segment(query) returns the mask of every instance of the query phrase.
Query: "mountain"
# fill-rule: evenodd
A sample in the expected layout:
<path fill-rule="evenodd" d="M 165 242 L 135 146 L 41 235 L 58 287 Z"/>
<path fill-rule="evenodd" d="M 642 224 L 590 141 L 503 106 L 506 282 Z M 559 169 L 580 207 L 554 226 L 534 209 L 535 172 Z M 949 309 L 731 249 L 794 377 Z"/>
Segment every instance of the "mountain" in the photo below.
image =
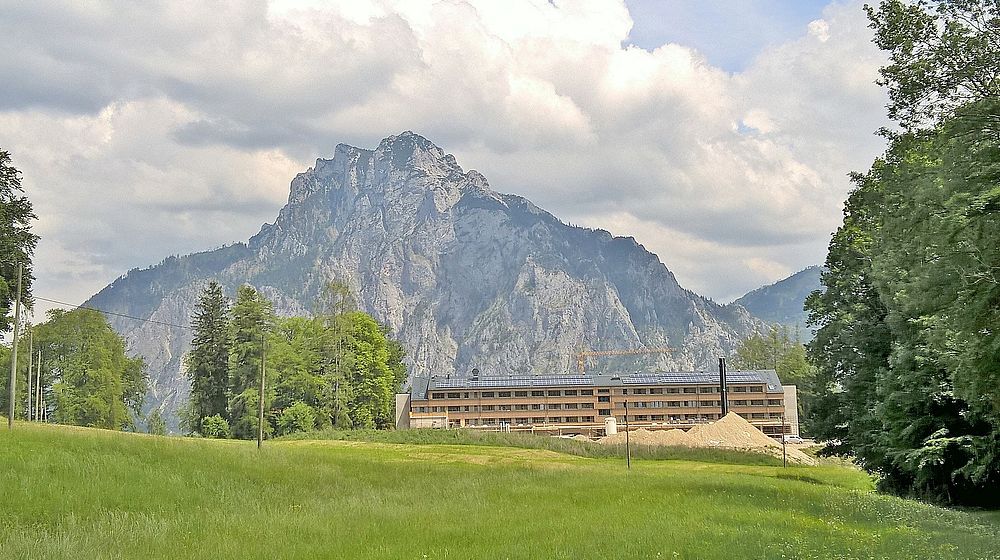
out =
<path fill-rule="evenodd" d="M 659 259 L 631 238 L 616 237 L 605 231 L 570 226 L 520 196 L 495 193 L 481 173 L 462 170 L 455 158 L 417 134 L 406 132 L 384 139 L 374 151 L 338 144 L 332 159 L 322 159 L 292 180 L 288 201 L 273 224 L 266 224 L 247 242 L 187 256 L 169 258 L 151 268 L 130 271 L 92 297 L 86 304 L 110 312 L 157 320 L 152 324 L 111 316 L 114 327 L 125 336 L 131 350 L 146 357 L 151 379 L 150 405 L 172 413 L 187 400 L 188 385 L 181 370 L 183 355 L 190 345 L 191 331 L 169 325 L 187 325 L 200 291 L 210 278 L 218 281 L 232 294 L 241 283 L 252 284 L 273 301 L 279 315 L 308 314 L 323 286 L 333 278 L 351 286 L 361 308 L 382 322 L 406 348 L 411 375 L 468 373 L 474 366 L 487 373 L 566 373 L 576 369 L 574 354 L 581 349 L 616 349 L 670 346 L 674 353 L 590 360 L 589 366 L 596 371 L 618 368 L 670 368 L 684 370 L 712 368 L 717 356 L 730 351 L 738 341 L 764 325 L 739 305 L 721 306 L 682 287 Z"/>
<path fill-rule="evenodd" d="M 804 308 L 805 298 L 814 291 L 821 289 L 820 278 L 822 268 L 818 266 L 811 266 L 773 284 L 756 289 L 737 299 L 734 303 L 742 306 L 756 317 L 769 323 L 775 323 L 790 327 L 798 334 L 801 340 L 806 341 L 813 339 L 813 331 L 806 326 L 808 315 Z"/>

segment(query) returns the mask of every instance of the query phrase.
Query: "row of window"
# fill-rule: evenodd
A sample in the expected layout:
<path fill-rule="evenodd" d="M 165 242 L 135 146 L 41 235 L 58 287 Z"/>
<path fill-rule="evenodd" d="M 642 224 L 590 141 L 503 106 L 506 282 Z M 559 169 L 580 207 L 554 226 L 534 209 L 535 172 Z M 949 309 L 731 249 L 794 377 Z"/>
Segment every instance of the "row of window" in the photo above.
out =
<path fill-rule="evenodd" d="M 717 407 L 721 406 L 721 400 L 688 400 L 686 401 L 635 401 L 629 402 L 629 408 L 662 408 L 685 407 Z M 729 401 L 731 406 L 766 406 L 783 406 L 783 399 L 755 399 L 753 400 L 733 400 Z M 616 402 L 615 408 L 624 408 L 624 402 Z"/>
<path fill-rule="evenodd" d="M 487 405 L 441 406 L 422 406 L 414 407 L 415 412 L 474 412 L 513 411 L 563 410 L 594 409 L 594 403 L 550 403 L 546 405 L 542 403 L 524 404 Z"/>
<path fill-rule="evenodd" d="M 594 389 L 567 389 L 563 390 L 516 390 L 469 392 L 431 392 L 431 399 L 448 399 L 513 398 L 538 397 L 581 396 L 594 396 Z M 626 395 L 667 394 L 691 394 L 700 393 L 705 394 L 718 393 L 720 389 L 716 386 L 705 386 L 701 387 L 677 387 L 620 389 L 616 394 Z M 729 391 L 735 393 L 764 393 L 764 386 L 730 386 Z M 597 395 L 610 395 L 610 389 L 597 389 Z M 606 399 L 610 397 L 599 397 L 599 399 Z"/>
<path fill-rule="evenodd" d="M 594 416 L 570 416 L 568 417 L 533 417 L 509 418 L 505 417 L 497 418 L 474 418 L 466 421 L 466 425 L 474 426 L 479 425 L 496 425 L 502 423 L 525 426 L 533 424 L 560 423 L 594 423 Z"/>

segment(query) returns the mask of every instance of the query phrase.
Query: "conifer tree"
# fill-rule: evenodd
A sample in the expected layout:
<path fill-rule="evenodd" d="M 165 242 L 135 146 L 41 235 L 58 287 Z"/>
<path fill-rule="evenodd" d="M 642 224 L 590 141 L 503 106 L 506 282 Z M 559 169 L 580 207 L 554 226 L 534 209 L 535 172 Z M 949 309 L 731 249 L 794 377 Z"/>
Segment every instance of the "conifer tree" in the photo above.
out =
<path fill-rule="evenodd" d="M 229 400 L 229 392 L 230 316 L 229 302 L 218 283 L 213 281 L 206 286 L 196 307 L 192 322 L 194 333 L 191 350 L 186 359 L 187 375 L 191 382 L 191 391 L 189 405 L 191 428 L 201 431 L 203 419 L 215 415 L 225 416 L 228 412 Z"/>
<path fill-rule="evenodd" d="M 229 375 L 231 396 L 229 402 L 229 423 L 235 438 L 249 439 L 256 437 L 258 426 L 257 411 L 264 337 L 271 330 L 275 320 L 271 303 L 255 289 L 247 284 L 239 288 L 236 300 L 231 310 L 230 330 L 232 343 L 229 361 Z M 265 433 L 271 433 L 270 424 L 264 426 Z M 266 393 L 265 400 L 269 399 Z"/>

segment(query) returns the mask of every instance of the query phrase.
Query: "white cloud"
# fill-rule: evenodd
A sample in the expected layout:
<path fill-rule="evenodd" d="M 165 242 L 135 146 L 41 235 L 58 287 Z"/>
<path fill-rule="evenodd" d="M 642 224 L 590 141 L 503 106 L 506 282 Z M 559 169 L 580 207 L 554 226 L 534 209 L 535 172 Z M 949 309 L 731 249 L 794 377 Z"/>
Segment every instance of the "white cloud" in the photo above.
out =
<path fill-rule="evenodd" d="M 697 50 L 671 43 L 652 50 L 623 46 L 633 22 L 620 2 L 373 1 L 369 2 L 289 2 L 271 3 L 49 6 L 37 2 L 10 8 L 0 24 L 1 73 L 17 78 L 0 84 L 0 145 L 12 151 L 39 216 L 38 293 L 81 299 L 130 267 L 155 263 L 168 254 L 206 249 L 249 237 L 282 206 L 290 178 L 341 141 L 371 147 L 382 137 L 410 128 L 456 154 L 463 167 L 481 170 L 497 190 L 524 195 L 565 220 L 632 236 L 659 255 L 685 286 L 724 301 L 822 259 L 829 234 L 839 221 L 849 171 L 865 168 L 883 144 L 871 134 L 883 121 L 884 96 L 873 82 L 880 62 L 859 4 L 831 5 L 793 41 L 765 49 L 744 72 L 733 74 L 711 66 Z"/>

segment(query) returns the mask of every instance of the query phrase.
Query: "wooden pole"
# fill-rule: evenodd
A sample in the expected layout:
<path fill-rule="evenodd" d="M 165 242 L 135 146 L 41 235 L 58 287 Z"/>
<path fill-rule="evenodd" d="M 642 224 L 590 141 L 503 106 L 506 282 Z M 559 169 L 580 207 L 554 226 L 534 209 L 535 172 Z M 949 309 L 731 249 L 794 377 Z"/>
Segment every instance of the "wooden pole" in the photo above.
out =
<path fill-rule="evenodd" d="M 624 401 L 625 417 L 626 447 L 627 469 L 630 469 L 630 446 L 629 431 L 628 408 L 628 403 L 627 399 Z"/>
<path fill-rule="evenodd" d="M 11 358 L 11 367 L 9 385 L 8 429 L 13 429 L 13 424 L 15 411 L 16 391 L 16 375 L 17 361 L 18 339 L 19 333 L 23 267 L 23 263 L 18 263 L 18 267 L 17 286 L 15 304 L 15 319 L 13 331 Z"/>
<path fill-rule="evenodd" d="M 260 373 L 259 408 L 258 420 L 259 420 L 257 444 L 258 449 L 261 448 L 263 439 L 264 413 L 264 401 L 265 379 L 265 336 L 263 332 L 261 334 L 261 358 Z"/>
<path fill-rule="evenodd" d="M 43 420 L 41 417 L 42 406 L 41 376 L 41 369 L 42 363 L 41 350 L 38 351 L 36 383 L 35 384 L 36 395 L 35 412 L 36 420 Z"/>
<path fill-rule="evenodd" d="M 33 399 L 32 382 L 32 377 L 33 369 L 32 365 L 33 349 L 33 330 L 29 330 L 29 344 L 28 365 L 26 374 L 27 384 L 27 396 L 25 416 L 28 421 L 32 421 L 32 403 Z"/>

